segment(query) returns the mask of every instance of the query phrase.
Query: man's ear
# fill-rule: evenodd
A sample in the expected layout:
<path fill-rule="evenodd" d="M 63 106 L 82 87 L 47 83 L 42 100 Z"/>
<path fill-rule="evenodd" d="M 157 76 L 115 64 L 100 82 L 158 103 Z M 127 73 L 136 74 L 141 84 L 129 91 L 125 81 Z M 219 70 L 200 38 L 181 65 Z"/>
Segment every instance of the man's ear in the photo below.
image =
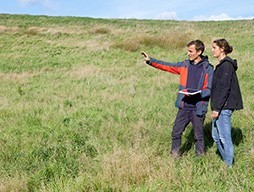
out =
<path fill-rule="evenodd" d="M 202 54 L 202 51 L 200 50 L 197 52 L 199 56 Z"/>

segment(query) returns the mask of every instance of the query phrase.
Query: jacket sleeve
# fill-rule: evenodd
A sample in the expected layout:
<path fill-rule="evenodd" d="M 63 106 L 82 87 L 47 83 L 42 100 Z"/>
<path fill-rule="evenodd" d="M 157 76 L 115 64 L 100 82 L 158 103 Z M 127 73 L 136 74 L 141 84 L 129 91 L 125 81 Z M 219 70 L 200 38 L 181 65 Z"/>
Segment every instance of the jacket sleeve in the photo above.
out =
<path fill-rule="evenodd" d="M 220 112 L 227 101 L 229 94 L 231 86 L 232 77 L 232 73 L 234 73 L 234 68 L 232 64 L 228 62 L 226 62 L 220 66 L 219 71 L 219 77 L 221 78 L 217 79 L 217 81 L 216 90 L 214 90 L 215 98 L 215 103 L 214 110 Z"/>
<path fill-rule="evenodd" d="M 155 68 L 165 71 L 175 74 L 180 74 L 181 70 L 180 68 L 183 64 L 183 62 L 173 63 L 163 61 L 155 59 L 156 58 L 150 58 L 150 60 L 147 64 Z"/>
<path fill-rule="evenodd" d="M 213 66 L 209 65 L 209 66 L 206 72 L 204 79 L 204 81 L 201 93 L 201 97 L 204 98 L 209 97 L 211 96 L 211 92 L 212 82 L 213 75 L 214 69 L 213 71 Z"/>

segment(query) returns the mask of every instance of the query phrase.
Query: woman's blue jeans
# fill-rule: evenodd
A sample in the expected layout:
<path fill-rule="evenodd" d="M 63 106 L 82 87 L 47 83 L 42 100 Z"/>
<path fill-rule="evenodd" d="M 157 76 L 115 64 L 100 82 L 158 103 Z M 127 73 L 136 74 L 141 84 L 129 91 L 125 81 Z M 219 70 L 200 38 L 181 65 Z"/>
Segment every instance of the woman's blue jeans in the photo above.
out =
<path fill-rule="evenodd" d="M 231 133 L 231 122 L 232 110 L 222 110 L 218 118 L 217 119 L 213 119 L 212 126 L 212 136 L 215 142 L 222 157 L 222 158 L 228 166 L 232 166 L 234 155 L 234 150 Z"/>

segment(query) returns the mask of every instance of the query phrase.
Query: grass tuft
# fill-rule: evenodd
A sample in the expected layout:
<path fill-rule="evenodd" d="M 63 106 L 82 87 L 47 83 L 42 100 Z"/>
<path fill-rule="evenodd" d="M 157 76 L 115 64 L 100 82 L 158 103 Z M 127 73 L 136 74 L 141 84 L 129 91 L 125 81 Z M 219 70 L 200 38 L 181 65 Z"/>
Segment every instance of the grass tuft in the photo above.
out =
<path fill-rule="evenodd" d="M 45 29 L 37 27 L 30 27 L 26 30 L 26 34 L 31 35 L 37 35 L 44 31 L 45 31 Z"/>
<path fill-rule="evenodd" d="M 97 34 L 110 34 L 111 32 L 112 31 L 108 28 L 102 27 L 104 28 L 98 28 L 94 30 L 94 33 Z"/>

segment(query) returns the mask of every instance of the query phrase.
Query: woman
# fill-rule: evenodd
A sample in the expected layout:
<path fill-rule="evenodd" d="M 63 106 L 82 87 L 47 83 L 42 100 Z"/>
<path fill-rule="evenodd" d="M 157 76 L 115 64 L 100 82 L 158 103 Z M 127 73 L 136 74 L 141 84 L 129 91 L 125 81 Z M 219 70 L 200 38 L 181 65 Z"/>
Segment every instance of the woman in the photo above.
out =
<path fill-rule="evenodd" d="M 212 119 L 213 119 L 212 126 L 212 136 L 225 163 L 230 167 L 232 166 L 234 155 L 234 149 L 232 141 L 231 132 L 231 116 L 234 110 L 243 109 L 242 99 L 236 71 L 238 67 L 237 65 L 237 61 L 230 58 L 227 54 L 232 53 L 233 49 L 225 39 L 218 39 L 213 41 L 212 48 L 212 52 L 213 56 L 217 58 L 219 62 L 214 72 L 212 83 L 211 95 L 211 99 Z"/>

